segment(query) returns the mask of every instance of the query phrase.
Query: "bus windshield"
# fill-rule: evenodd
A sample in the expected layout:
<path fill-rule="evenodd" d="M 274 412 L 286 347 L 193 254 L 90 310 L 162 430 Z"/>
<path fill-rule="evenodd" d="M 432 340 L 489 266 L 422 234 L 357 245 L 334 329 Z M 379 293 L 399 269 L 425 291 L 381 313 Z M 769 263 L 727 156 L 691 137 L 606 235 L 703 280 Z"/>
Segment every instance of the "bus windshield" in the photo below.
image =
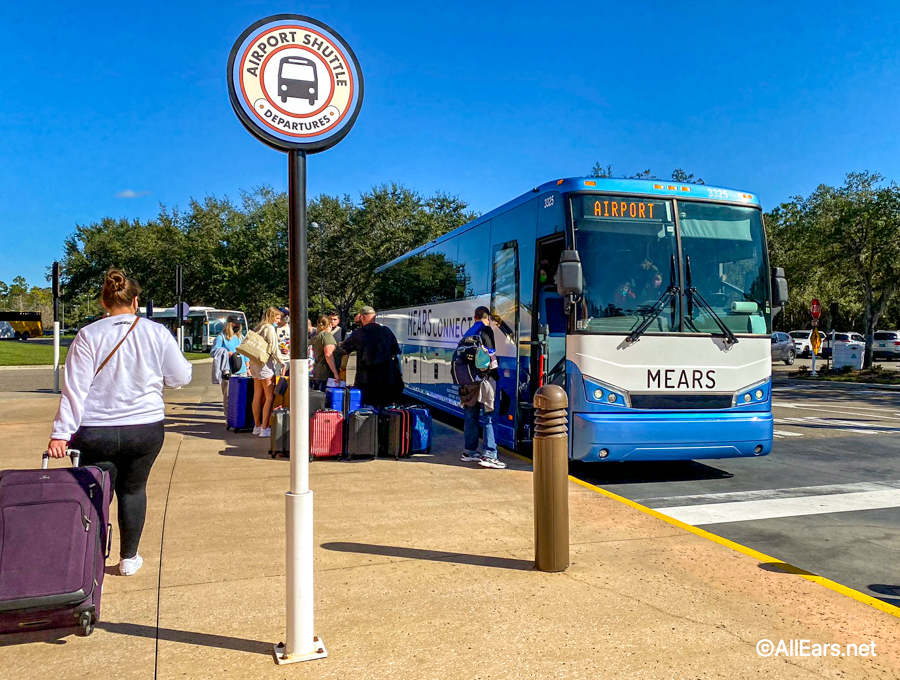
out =
<path fill-rule="evenodd" d="M 591 332 L 629 333 L 642 323 L 670 285 L 689 287 L 686 279 L 689 272 L 691 292 L 673 296 L 644 332 L 721 333 L 715 315 L 734 333 L 769 334 L 770 322 L 765 246 L 760 211 L 755 208 L 689 201 L 655 200 L 623 196 L 576 195 L 572 203 L 576 245 L 584 270 L 584 296 L 577 310 L 576 331 Z M 680 229 L 681 253 L 675 230 Z"/>

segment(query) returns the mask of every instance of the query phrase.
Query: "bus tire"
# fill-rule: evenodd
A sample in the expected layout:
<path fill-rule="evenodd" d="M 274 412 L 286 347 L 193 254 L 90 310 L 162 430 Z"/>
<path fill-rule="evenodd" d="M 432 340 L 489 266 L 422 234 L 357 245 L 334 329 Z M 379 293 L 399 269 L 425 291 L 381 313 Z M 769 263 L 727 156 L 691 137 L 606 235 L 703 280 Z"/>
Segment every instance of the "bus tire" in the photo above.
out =
<path fill-rule="evenodd" d="M 22 339 L 21 333 L 17 331 L 14 334 L 14 339 L 18 341 Z"/>
<path fill-rule="evenodd" d="M 22 335 L 22 339 L 23 341 L 27 341 L 30 337 L 30 336 L 29 332 L 25 331 Z"/>

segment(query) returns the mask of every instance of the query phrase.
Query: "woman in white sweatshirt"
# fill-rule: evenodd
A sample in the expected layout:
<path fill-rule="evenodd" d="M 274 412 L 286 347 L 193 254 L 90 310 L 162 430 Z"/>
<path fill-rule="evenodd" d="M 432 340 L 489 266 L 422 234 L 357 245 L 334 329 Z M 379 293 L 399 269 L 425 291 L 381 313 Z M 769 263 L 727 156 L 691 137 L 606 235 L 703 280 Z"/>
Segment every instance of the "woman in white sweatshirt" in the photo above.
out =
<path fill-rule="evenodd" d="M 68 448 L 81 450 L 81 464 L 108 464 L 118 502 L 118 521 L 121 540 L 119 570 L 122 575 L 132 576 L 144 563 L 137 551 L 146 515 L 146 486 L 150 471 L 164 441 L 164 415 L 163 386 L 179 387 L 190 383 L 193 368 L 183 355 L 170 331 L 160 324 L 137 317 L 140 286 L 119 270 L 111 269 L 106 276 L 100 299 L 110 315 L 83 328 L 70 346 L 65 363 L 66 377 L 48 448 L 51 457 L 64 458 Z"/>

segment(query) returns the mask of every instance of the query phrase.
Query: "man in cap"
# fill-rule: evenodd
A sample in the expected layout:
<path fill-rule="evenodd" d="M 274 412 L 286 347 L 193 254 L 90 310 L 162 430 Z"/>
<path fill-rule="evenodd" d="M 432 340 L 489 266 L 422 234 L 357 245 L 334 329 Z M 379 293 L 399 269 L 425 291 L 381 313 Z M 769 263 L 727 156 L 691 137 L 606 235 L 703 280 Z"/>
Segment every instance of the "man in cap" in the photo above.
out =
<path fill-rule="evenodd" d="M 375 310 L 370 306 L 365 306 L 359 310 L 361 327 L 356 330 L 340 345 L 342 353 L 357 352 L 356 378 L 354 385 L 362 390 L 362 400 L 364 404 L 372 406 L 384 406 L 396 402 L 402 393 L 403 385 L 397 358 L 400 353 L 399 345 L 392 331 L 387 327 L 375 322 Z"/>

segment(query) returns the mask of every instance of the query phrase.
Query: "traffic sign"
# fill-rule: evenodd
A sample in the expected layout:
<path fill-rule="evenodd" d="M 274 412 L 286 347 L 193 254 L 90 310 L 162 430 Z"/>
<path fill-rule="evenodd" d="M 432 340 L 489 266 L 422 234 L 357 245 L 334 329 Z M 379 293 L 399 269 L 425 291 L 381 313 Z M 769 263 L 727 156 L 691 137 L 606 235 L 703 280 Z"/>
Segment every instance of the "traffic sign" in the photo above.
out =
<path fill-rule="evenodd" d="M 814 324 L 813 331 L 810 336 L 810 340 L 812 349 L 814 355 L 820 353 L 821 343 L 821 337 L 817 329 Z"/>
<path fill-rule="evenodd" d="M 183 322 L 187 321 L 189 313 L 189 306 L 187 302 L 181 302 L 176 305 L 176 314 L 179 319 Z"/>
<path fill-rule="evenodd" d="M 812 321 L 812 325 L 814 328 L 818 326 L 819 322 L 819 319 L 817 318 L 813 318 Z"/>
<path fill-rule="evenodd" d="M 251 133 L 265 143 L 281 151 L 302 150 L 310 153 L 325 150 L 338 143 L 351 129 L 361 109 L 364 87 L 362 73 L 353 51 L 338 33 L 326 25 L 309 17 L 293 14 L 278 14 L 256 22 L 244 31 L 232 47 L 228 63 L 228 84 L 231 103 L 240 120 Z"/>
<path fill-rule="evenodd" d="M 821 307 L 819 303 L 818 299 L 813 299 L 811 306 L 811 314 L 813 319 L 819 319 L 821 312 Z"/>

